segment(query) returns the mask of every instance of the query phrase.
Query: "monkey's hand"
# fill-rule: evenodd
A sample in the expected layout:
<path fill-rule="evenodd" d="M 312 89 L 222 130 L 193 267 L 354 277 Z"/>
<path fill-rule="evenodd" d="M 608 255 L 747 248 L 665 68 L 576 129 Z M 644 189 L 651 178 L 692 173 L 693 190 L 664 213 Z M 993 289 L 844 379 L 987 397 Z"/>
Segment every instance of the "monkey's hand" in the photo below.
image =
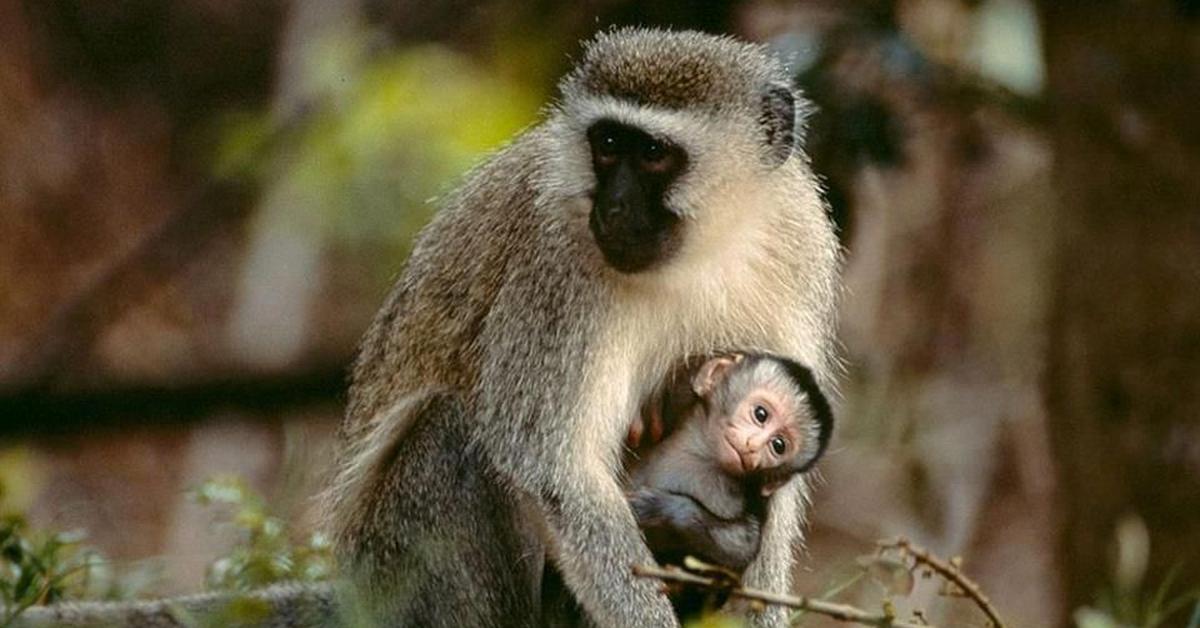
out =
<path fill-rule="evenodd" d="M 547 523 L 557 550 L 556 563 L 564 579 L 588 614 L 591 625 L 657 628 L 678 627 L 679 622 L 665 594 L 653 581 L 634 576 L 632 568 L 637 565 L 654 564 L 654 559 L 638 530 L 618 486 L 613 482 L 609 491 L 607 485 L 574 481 L 572 495 L 550 494 L 546 504 Z"/>
<path fill-rule="evenodd" d="M 657 387 L 643 405 L 630 427 L 626 444 L 632 449 L 637 449 L 643 445 L 643 437 L 647 446 L 656 444 L 673 431 L 677 424 L 686 418 L 699 401 L 692 388 L 689 378 L 678 373 L 672 373 L 663 384 Z"/>
<path fill-rule="evenodd" d="M 761 525 L 759 517 L 747 515 L 733 519 L 724 519 L 717 516 L 692 497 L 649 487 L 639 487 L 628 494 L 629 502 L 650 547 L 657 553 L 691 554 L 739 572 L 743 571 L 757 555 L 761 537 Z"/>
<path fill-rule="evenodd" d="M 630 449 L 636 450 L 642 445 L 643 437 L 647 437 L 646 445 L 652 445 L 662 440 L 664 432 L 664 422 L 662 405 L 663 399 L 661 392 L 655 392 L 643 407 L 641 411 L 635 418 L 630 426 L 627 438 L 627 444 Z"/>

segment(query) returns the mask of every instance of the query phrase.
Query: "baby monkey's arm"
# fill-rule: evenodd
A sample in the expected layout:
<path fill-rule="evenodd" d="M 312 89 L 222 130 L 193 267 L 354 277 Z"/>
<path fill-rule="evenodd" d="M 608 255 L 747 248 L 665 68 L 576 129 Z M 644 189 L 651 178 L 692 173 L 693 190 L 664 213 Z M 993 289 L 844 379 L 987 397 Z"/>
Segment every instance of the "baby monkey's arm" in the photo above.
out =
<path fill-rule="evenodd" d="M 640 487 L 630 493 L 629 500 L 636 518 L 646 537 L 649 545 L 659 553 L 676 553 L 693 555 L 739 572 L 743 571 L 758 553 L 761 534 L 761 518 L 750 513 L 731 520 L 719 518 L 689 497 L 649 487 Z"/>

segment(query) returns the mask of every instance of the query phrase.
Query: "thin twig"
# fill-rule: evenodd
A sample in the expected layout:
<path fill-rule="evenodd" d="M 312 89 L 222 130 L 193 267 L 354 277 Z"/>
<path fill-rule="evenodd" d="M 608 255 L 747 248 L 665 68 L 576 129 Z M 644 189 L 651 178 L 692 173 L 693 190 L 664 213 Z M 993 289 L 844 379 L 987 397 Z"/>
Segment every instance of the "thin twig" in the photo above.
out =
<path fill-rule="evenodd" d="M 938 557 L 922 547 L 911 543 L 907 538 L 901 537 L 894 540 L 879 542 L 880 548 L 898 550 L 912 557 L 916 563 L 927 566 L 948 581 L 955 585 L 983 611 L 995 628 L 1005 628 L 1005 624 L 1001 620 L 997 611 L 978 584 L 965 575 L 957 566 Z"/>
<path fill-rule="evenodd" d="M 853 606 L 800 596 L 785 595 L 736 586 L 727 588 L 730 595 L 746 599 L 784 606 L 824 615 L 843 621 L 881 628 L 935 628 L 926 624 L 920 624 L 900 620 L 885 614 L 874 614 Z M 663 580 L 695 585 L 710 589 L 726 589 L 721 583 L 718 579 L 701 576 L 677 569 L 669 569 L 647 566 L 634 566 L 633 571 L 636 576 L 654 578 Z"/>

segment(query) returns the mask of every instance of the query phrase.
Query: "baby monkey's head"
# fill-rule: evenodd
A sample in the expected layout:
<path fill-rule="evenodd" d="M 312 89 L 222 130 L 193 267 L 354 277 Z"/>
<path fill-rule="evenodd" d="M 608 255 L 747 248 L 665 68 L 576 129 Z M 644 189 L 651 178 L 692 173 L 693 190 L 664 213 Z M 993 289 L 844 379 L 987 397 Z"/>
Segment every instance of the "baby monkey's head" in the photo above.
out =
<path fill-rule="evenodd" d="M 719 467 L 731 476 L 755 481 L 761 484 L 763 494 L 767 496 L 793 475 L 807 470 L 818 460 L 828 443 L 833 423 L 830 405 L 816 383 L 810 370 L 794 361 L 770 355 L 736 353 L 709 358 L 694 375 L 692 386 L 704 407 L 707 438 L 714 449 Z"/>

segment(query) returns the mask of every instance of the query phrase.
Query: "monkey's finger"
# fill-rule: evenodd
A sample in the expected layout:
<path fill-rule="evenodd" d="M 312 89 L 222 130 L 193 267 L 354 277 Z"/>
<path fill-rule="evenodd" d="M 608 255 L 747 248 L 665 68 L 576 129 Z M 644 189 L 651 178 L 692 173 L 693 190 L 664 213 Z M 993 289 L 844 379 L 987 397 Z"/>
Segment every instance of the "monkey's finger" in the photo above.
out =
<path fill-rule="evenodd" d="M 664 432 L 664 424 L 661 409 L 657 407 L 652 408 L 649 414 L 649 437 L 651 443 L 656 443 L 662 440 Z"/>
<path fill-rule="evenodd" d="M 645 428 L 643 420 L 639 417 L 634 420 L 629 429 L 627 437 L 627 444 L 630 449 L 636 449 L 640 444 Z"/>

